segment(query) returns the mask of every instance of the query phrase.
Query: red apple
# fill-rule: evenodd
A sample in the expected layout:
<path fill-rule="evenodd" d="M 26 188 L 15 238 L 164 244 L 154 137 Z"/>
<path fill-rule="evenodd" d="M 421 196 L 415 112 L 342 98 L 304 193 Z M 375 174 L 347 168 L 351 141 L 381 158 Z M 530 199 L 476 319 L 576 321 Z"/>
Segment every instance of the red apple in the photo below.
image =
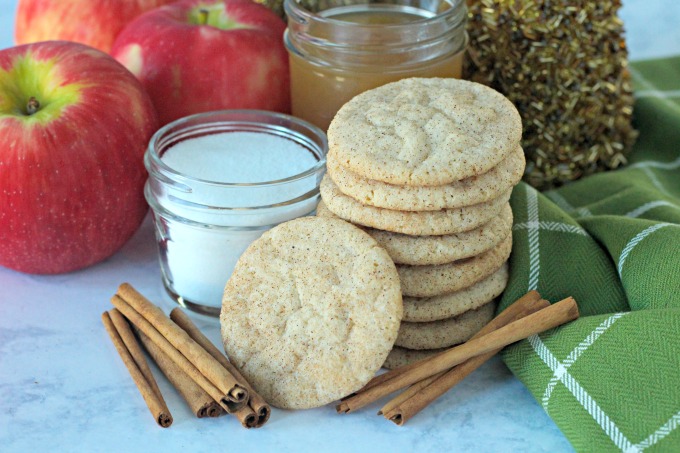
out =
<path fill-rule="evenodd" d="M 175 0 L 19 0 L 15 28 L 15 37 L 17 45 L 48 40 L 66 40 L 80 42 L 99 49 L 105 52 L 109 52 L 115 38 L 122 28 L 134 18 L 147 11 L 162 5 L 170 3 Z"/>
<path fill-rule="evenodd" d="M 20 46 L 0 51 L 0 265 L 24 272 L 47 274 L 71 271 L 93 264 L 113 254 L 127 241 L 139 226 L 147 210 L 143 194 L 146 173 L 143 163 L 143 155 L 148 141 L 158 125 L 156 115 L 150 100 L 135 77 L 110 56 L 92 48 L 77 43 L 53 41 Z"/>
<path fill-rule="evenodd" d="M 111 53 L 138 77 L 154 102 L 162 124 L 192 114 L 207 111 L 238 108 L 271 110 L 287 113 L 290 109 L 288 58 L 282 39 L 286 24 L 269 9 L 250 0 L 183 0 L 143 14 L 128 25 L 117 37 Z"/>

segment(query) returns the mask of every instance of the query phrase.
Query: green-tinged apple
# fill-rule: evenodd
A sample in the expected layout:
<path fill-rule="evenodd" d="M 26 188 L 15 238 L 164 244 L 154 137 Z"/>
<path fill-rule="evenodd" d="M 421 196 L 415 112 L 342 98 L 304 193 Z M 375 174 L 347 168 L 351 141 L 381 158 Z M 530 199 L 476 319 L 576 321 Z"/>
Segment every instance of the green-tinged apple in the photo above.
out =
<path fill-rule="evenodd" d="M 53 41 L 20 46 L 0 51 L 0 265 L 23 272 L 49 274 L 72 271 L 95 263 L 113 254 L 129 239 L 139 226 L 147 210 L 143 194 L 146 173 L 143 163 L 143 155 L 148 141 L 158 126 L 156 114 L 148 96 L 134 76 L 110 56 L 93 48 L 71 42 Z"/>
<path fill-rule="evenodd" d="M 145 12 L 176 0 L 19 0 L 15 26 L 15 38 L 17 45 L 49 40 L 65 40 L 78 42 L 92 46 L 105 52 L 109 52 L 115 38 L 125 25 L 141 14 Z"/>
<path fill-rule="evenodd" d="M 116 39 L 111 53 L 138 77 L 151 97 L 158 112 L 161 124 L 195 113 L 233 108 L 270 110 L 288 113 L 290 109 L 288 58 L 282 38 L 286 23 L 269 9 L 250 0 L 182 0 L 178 2 L 145 13 L 126 26 Z"/>

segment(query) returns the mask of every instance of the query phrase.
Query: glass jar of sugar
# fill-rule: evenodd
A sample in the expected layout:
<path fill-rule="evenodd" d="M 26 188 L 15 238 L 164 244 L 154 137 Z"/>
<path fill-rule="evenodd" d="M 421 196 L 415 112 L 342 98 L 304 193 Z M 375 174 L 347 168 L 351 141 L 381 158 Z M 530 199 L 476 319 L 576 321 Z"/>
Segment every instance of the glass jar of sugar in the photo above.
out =
<path fill-rule="evenodd" d="M 466 1 L 462 0 L 381 0 L 377 3 L 370 0 L 329 0 L 322 2 L 310 0 L 284 0 L 284 6 L 288 19 L 288 27 L 284 35 L 284 42 L 289 53 L 292 109 L 294 115 L 309 121 L 325 130 L 340 107 L 354 96 L 367 90 L 408 77 L 461 77 L 464 52 L 467 45 L 465 26 L 467 15 Z"/>
<path fill-rule="evenodd" d="M 150 175 L 144 191 L 151 208 L 158 246 L 163 283 L 169 295 L 182 306 L 200 313 L 215 316 L 219 315 L 223 290 L 239 257 L 247 247 L 265 231 L 282 222 L 314 212 L 319 199 L 319 185 L 324 172 L 327 143 L 324 133 L 315 126 L 291 116 L 270 112 L 250 110 L 235 110 L 200 114 L 181 119 L 163 127 L 153 136 L 145 156 L 145 165 Z"/>

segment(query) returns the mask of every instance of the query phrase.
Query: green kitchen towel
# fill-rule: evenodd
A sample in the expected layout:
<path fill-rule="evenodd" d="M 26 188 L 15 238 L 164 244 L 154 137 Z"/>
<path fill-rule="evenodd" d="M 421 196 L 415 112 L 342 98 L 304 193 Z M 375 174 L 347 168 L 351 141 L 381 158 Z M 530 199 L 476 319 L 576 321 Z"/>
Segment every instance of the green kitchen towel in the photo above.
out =
<path fill-rule="evenodd" d="M 591 176 L 556 190 L 540 193 L 524 183 L 515 188 L 511 201 L 515 216 L 513 253 L 511 259 L 511 278 L 501 303 L 502 309 L 531 289 L 536 289 L 552 303 L 572 295 L 580 306 L 581 318 L 567 325 L 528 339 L 505 349 L 502 357 L 515 375 L 524 383 L 578 451 L 639 451 L 680 452 L 680 62 L 679 58 L 639 62 L 632 65 L 636 93 L 635 120 L 640 136 L 628 166 L 620 170 Z"/>

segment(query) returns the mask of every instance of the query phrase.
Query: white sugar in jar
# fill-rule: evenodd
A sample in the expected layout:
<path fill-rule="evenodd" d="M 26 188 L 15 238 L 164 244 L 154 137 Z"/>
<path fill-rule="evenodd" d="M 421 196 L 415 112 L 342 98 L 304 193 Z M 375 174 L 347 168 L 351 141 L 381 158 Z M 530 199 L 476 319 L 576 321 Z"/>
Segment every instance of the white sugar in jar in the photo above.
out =
<path fill-rule="evenodd" d="M 255 110 L 235 110 L 208 113 L 190 116 L 164 126 L 152 138 L 145 157 L 149 178 L 145 188 L 146 199 L 151 207 L 158 246 L 163 283 L 169 295 L 180 304 L 199 313 L 218 316 L 223 289 L 243 251 L 265 231 L 282 222 L 311 214 L 319 201 L 319 185 L 324 172 L 327 143 L 324 132 L 309 123 L 287 115 Z"/>

